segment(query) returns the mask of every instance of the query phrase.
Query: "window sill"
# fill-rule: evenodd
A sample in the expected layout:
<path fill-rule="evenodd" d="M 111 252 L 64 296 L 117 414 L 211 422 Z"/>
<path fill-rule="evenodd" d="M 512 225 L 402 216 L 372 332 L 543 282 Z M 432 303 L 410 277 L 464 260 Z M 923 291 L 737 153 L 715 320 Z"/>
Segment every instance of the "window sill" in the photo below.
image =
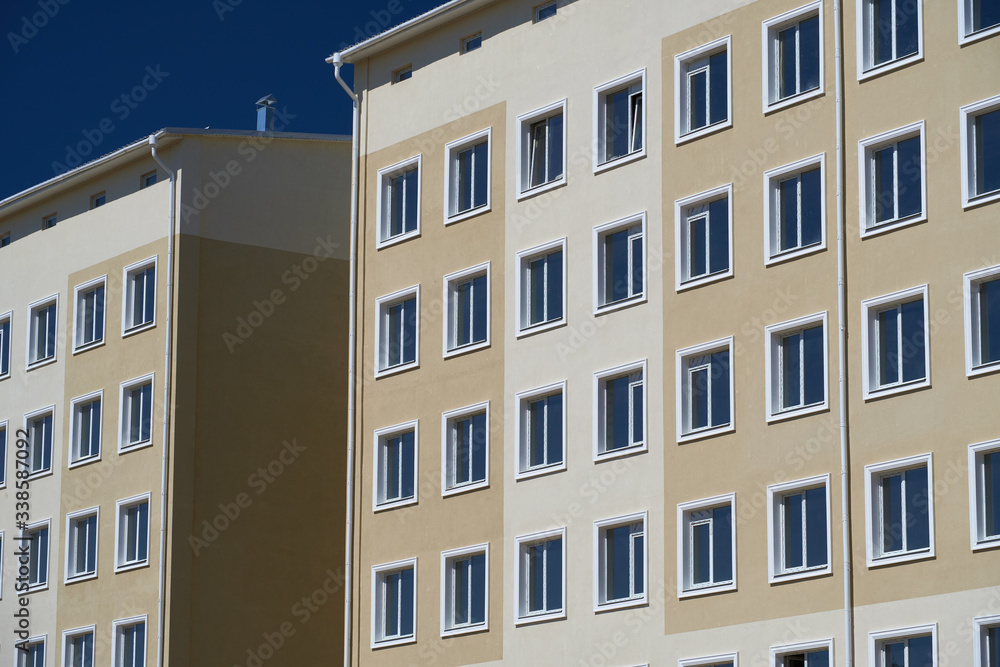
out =
<path fill-rule="evenodd" d="M 541 477 L 546 475 L 564 471 L 567 469 L 566 461 L 542 467 L 538 467 L 523 471 L 515 472 L 515 480 L 519 481 Z"/>
<path fill-rule="evenodd" d="M 515 626 L 520 626 L 556 620 L 564 620 L 567 616 L 565 610 L 561 610 L 554 612 L 542 613 L 525 616 L 515 616 Z"/>
<path fill-rule="evenodd" d="M 72 469 L 84 466 L 89 464 L 94 463 L 101 461 L 101 453 L 94 455 L 79 459 L 68 463 L 68 469 Z"/>
<path fill-rule="evenodd" d="M 123 564 L 124 565 L 116 565 L 114 569 L 115 574 L 141 569 L 149 566 L 149 562 L 148 559 L 140 562 Z"/>
<path fill-rule="evenodd" d="M 415 497 L 375 504 L 372 512 L 377 513 L 418 504 L 418 500 L 416 496 Z"/>
<path fill-rule="evenodd" d="M 730 433 L 735 431 L 735 426 L 731 423 L 723 426 L 710 428 L 678 434 L 677 441 L 679 443 L 689 442 L 725 434 Z"/>
<path fill-rule="evenodd" d="M 863 397 L 865 401 L 877 399 L 904 393 L 931 386 L 929 377 L 923 379 L 911 381 L 903 384 L 894 385 L 883 388 L 874 388 L 866 389 Z"/>
<path fill-rule="evenodd" d="M 408 644 L 416 643 L 416 639 L 415 635 L 410 635 L 405 637 L 385 640 L 373 640 L 370 647 L 374 650 Z"/>
<path fill-rule="evenodd" d="M 465 493 L 487 488 L 489 487 L 489 479 L 481 481 L 442 489 L 442 497 L 447 497 L 459 495 Z"/>
<path fill-rule="evenodd" d="M 635 598 L 621 600 L 617 600 L 604 603 L 598 603 L 594 605 L 594 613 L 603 613 L 623 609 L 645 606 L 649 603 L 645 594 L 643 596 Z"/>
<path fill-rule="evenodd" d="M 714 585 L 706 585 L 698 588 L 686 589 L 678 592 L 678 598 L 681 599 L 703 596 L 717 593 L 737 590 L 736 581 L 732 581 Z"/>
<path fill-rule="evenodd" d="M 488 622 L 478 624 L 446 629 L 442 629 L 440 633 L 440 637 L 445 637 L 465 635 L 488 631 Z"/>
<path fill-rule="evenodd" d="M 22 591 L 18 591 L 15 587 L 16 594 L 31 594 L 40 592 L 48 590 L 49 586 L 49 582 L 45 582 L 40 584 L 29 584 L 26 590 Z"/>
<path fill-rule="evenodd" d="M 26 371 L 30 371 L 53 363 L 57 362 L 57 358 L 54 354 L 52 357 L 44 359 L 39 361 L 31 362 L 26 365 Z"/>
<path fill-rule="evenodd" d="M 122 339 L 142 332 L 156 327 L 155 319 L 154 321 L 135 326 L 129 329 L 123 329 L 122 334 Z"/>
<path fill-rule="evenodd" d="M 596 163 L 593 170 L 594 175 L 640 159 L 646 157 L 646 149 L 644 145 L 642 149 L 611 159 L 601 163 Z"/>
<path fill-rule="evenodd" d="M 977 539 L 977 541 L 972 544 L 972 551 L 982 551 L 1000 548 L 1000 536 L 993 536 L 993 537 Z"/>
<path fill-rule="evenodd" d="M 490 347 L 490 341 L 488 337 L 487 340 L 455 348 L 445 349 L 443 353 L 443 358 L 447 359 L 463 355 L 464 354 L 488 348 Z"/>
<path fill-rule="evenodd" d="M 86 351 L 104 346 L 106 340 L 102 338 L 101 340 L 74 347 L 72 354 L 75 355 Z"/>
<path fill-rule="evenodd" d="M 566 324 L 566 317 L 540 323 L 523 328 L 520 328 L 516 333 L 516 338 L 521 338 L 525 337 L 553 329 L 562 326 Z"/>
<path fill-rule="evenodd" d="M 51 468 L 35 472 L 30 472 L 26 479 L 30 481 L 34 481 L 51 475 L 53 474 L 53 470 Z"/>
<path fill-rule="evenodd" d="M 919 50 L 917 53 L 892 61 L 875 66 L 859 72 L 857 81 L 861 82 L 872 79 L 887 73 L 900 69 L 909 65 L 923 60 L 923 53 Z"/>
<path fill-rule="evenodd" d="M 1000 25 L 998 25 L 975 32 L 962 35 L 959 40 L 959 45 L 964 47 L 964 46 L 987 38 L 995 35 L 1000 34 Z"/>
<path fill-rule="evenodd" d="M 903 563 L 934 558 L 935 554 L 932 548 L 895 555 L 871 557 L 868 561 L 868 569 Z"/>
<path fill-rule="evenodd" d="M 771 266 L 779 264 L 823 251 L 827 249 L 825 241 L 792 250 L 780 252 L 769 256 L 765 259 L 765 266 Z"/>
<path fill-rule="evenodd" d="M 118 448 L 118 454 L 125 454 L 130 452 L 147 448 L 152 446 L 153 442 L 151 437 L 150 440 L 132 444 L 124 444 L 120 442 Z"/>
<path fill-rule="evenodd" d="M 769 583 L 773 585 L 825 576 L 832 573 L 832 566 L 828 565 L 781 573 L 772 573 L 769 577 Z"/>
<path fill-rule="evenodd" d="M 676 283 L 676 292 L 681 292 L 698 287 L 716 282 L 733 276 L 733 271 L 731 267 L 725 271 L 683 281 Z"/>
<path fill-rule="evenodd" d="M 419 361 L 416 361 L 408 363 L 394 366 L 380 370 L 375 370 L 374 377 L 377 379 L 400 373 L 417 368 L 419 368 Z"/>
<path fill-rule="evenodd" d="M 617 301 L 597 306 L 592 313 L 597 317 L 604 314 L 621 310 L 634 305 L 645 303 L 647 300 L 645 293 Z"/>
<path fill-rule="evenodd" d="M 865 226 L 861 228 L 860 233 L 862 239 L 875 236 L 901 228 L 928 221 L 925 213 L 920 213 L 913 216 L 892 221 L 875 224 L 871 224 L 866 221 Z"/>
<path fill-rule="evenodd" d="M 967 368 L 967 377 L 971 378 L 991 374 L 1000 371 L 1000 361 L 998 361 Z"/>
<path fill-rule="evenodd" d="M 993 191 L 978 195 L 968 196 L 963 191 L 963 210 L 968 210 L 976 208 L 982 205 L 1000 200 L 1000 190 L 996 191 Z"/>
<path fill-rule="evenodd" d="M 610 460 L 624 457 L 647 452 L 648 448 L 647 443 L 643 443 L 604 451 L 598 451 L 593 458 L 593 463 L 599 463 L 606 460 Z"/>
<path fill-rule="evenodd" d="M 564 185 L 568 182 L 565 173 L 563 176 L 543 184 L 537 185 L 524 190 L 519 190 L 516 197 L 518 201 L 522 201 Z"/>
<path fill-rule="evenodd" d="M 824 400 L 822 403 L 798 408 L 790 409 L 768 415 L 766 419 L 767 423 L 776 423 L 787 420 L 826 411 L 829 409 L 828 401 Z"/>
<path fill-rule="evenodd" d="M 11 374 L 9 370 L 7 372 L 0 374 L 0 381 L 7 379 L 11 377 Z"/>
<path fill-rule="evenodd" d="M 444 222 L 445 226 L 455 223 L 474 217 L 478 215 L 490 212 L 491 208 L 490 204 L 484 204 L 477 207 L 452 215 L 446 216 Z"/>
<path fill-rule="evenodd" d="M 421 235 L 420 233 L 419 222 L 417 228 L 417 229 L 411 232 L 395 236 L 382 241 L 377 241 L 376 248 L 378 250 L 402 243 L 413 238 L 417 238 Z"/>
<path fill-rule="evenodd" d="M 824 89 L 821 84 L 818 88 L 796 94 L 773 102 L 765 101 L 763 109 L 764 116 L 774 112 L 791 107 L 803 102 L 820 97 L 824 94 Z"/>
<path fill-rule="evenodd" d="M 732 127 L 732 119 L 728 119 L 693 131 L 681 134 L 678 134 L 675 138 L 675 145 L 678 146 Z"/>
<path fill-rule="evenodd" d="M 66 576 L 64 581 L 65 585 L 69 585 L 74 584 L 85 581 L 92 580 L 97 578 L 97 572 L 78 575 Z"/>

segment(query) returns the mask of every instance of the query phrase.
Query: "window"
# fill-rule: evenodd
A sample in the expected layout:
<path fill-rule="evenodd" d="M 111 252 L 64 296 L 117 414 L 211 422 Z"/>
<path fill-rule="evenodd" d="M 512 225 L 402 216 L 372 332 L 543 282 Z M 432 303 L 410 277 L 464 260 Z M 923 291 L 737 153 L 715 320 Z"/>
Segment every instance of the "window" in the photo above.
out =
<path fill-rule="evenodd" d="M 859 199 L 862 207 L 860 213 L 862 237 L 875 233 L 926 220 L 926 209 L 924 179 L 925 155 L 923 121 L 859 142 L 859 187 L 862 195 Z"/>
<path fill-rule="evenodd" d="M 546 19 L 556 16 L 557 10 L 557 2 L 554 0 L 553 1 L 544 3 L 535 7 L 534 10 L 534 22 L 537 23 Z"/>
<path fill-rule="evenodd" d="M 93 667 L 94 661 L 94 641 L 96 626 L 90 626 L 86 628 L 78 628 L 64 632 L 63 667 Z"/>
<path fill-rule="evenodd" d="M 967 375 L 971 376 L 994 371 L 1000 370 L 1000 265 L 964 274 L 966 349 Z"/>
<path fill-rule="evenodd" d="M 374 439 L 377 447 L 377 464 L 375 468 L 374 497 L 373 501 L 376 511 L 409 504 L 416 502 L 417 474 L 417 465 L 418 421 L 413 421 L 376 431 Z"/>
<path fill-rule="evenodd" d="M 870 633 L 870 664 L 874 667 L 934 667 L 937 663 L 936 624 L 897 630 Z"/>
<path fill-rule="evenodd" d="M 735 590 L 736 586 L 736 523 L 733 517 L 735 493 L 678 505 L 678 594 L 680 598 L 727 590 Z"/>
<path fill-rule="evenodd" d="M 766 367 L 767 408 L 768 422 L 818 411 L 828 408 L 827 393 L 828 374 L 827 363 L 826 312 L 767 327 Z"/>
<path fill-rule="evenodd" d="M 646 217 L 644 213 L 639 215 L 611 222 L 595 228 L 594 239 L 595 313 L 611 310 L 645 300 L 644 284 L 645 280 L 644 242 Z"/>
<path fill-rule="evenodd" d="M 420 193 L 422 156 L 418 155 L 378 171 L 378 181 L 381 185 L 377 216 L 379 224 L 378 248 L 383 246 L 420 235 Z"/>
<path fill-rule="evenodd" d="M 96 280 L 75 287 L 74 347 L 77 352 L 104 342 L 105 316 L 105 297 L 106 275 Z"/>
<path fill-rule="evenodd" d="M 71 400 L 71 413 L 72 417 L 69 467 L 99 459 L 101 452 L 102 411 L 103 401 L 103 390 L 86 395 Z"/>
<path fill-rule="evenodd" d="M 645 438 L 646 424 L 646 398 L 645 394 L 646 360 L 594 373 L 595 402 L 594 411 L 594 460 L 620 455 L 629 454 L 648 449 Z"/>
<path fill-rule="evenodd" d="M 149 537 L 149 493 L 143 495 L 117 501 L 116 534 L 116 556 L 115 571 L 119 572 L 143 566 L 148 565 Z"/>
<path fill-rule="evenodd" d="M 447 314 L 445 318 L 444 345 L 444 357 L 490 346 L 490 306 L 489 283 L 490 262 L 444 276 L 444 300 L 447 305 Z"/>
<path fill-rule="evenodd" d="M 445 182 L 446 224 L 458 221 L 489 210 L 491 201 L 490 184 L 491 173 L 490 160 L 491 127 L 446 145 L 446 177 Z"/>
<path fill-rule="evenodd" d="M 732 126 L 731 95 L 731 36 L 727 36 L 675 56 L 674 60 L 675 80 L 675 142 L 680 143 Z"/>
<path fill-rule="evenodd" d="M 637 605 L 646 603 L 647 548 L 645 528 L 648 513 L 642 513 L 595 522 L 594 527 L 595 545 L 594 562 L 595 612 Z"/>
<path fill-rule="evenodd" d="M 776 109 L 821 93 L 823 88 L 823 6 L 820 0 L 763 22 L 763 62 L 766 69 L 763 77 L 764 87 L 764 111 Z"/>
<path fill-rule="evenodd" d="M 102 192 L 91 196 L 90 205 L 90 209 L 95 209 L 106 204 L 106 193 Z"/>
<path fill-rule="evenodd" d="M 518 336 L 545 330 L 565 323 L 564 305 L 566 301 L 566 266 L 565 262 L 566 238 L 558 240 L 517 253 L 516 288 L 519 300 L 519 317 Z"/>
<path fill-rule="evenodd" d="M 442 417 L 442 459 L 444 466 L 442 482 L 442 495 L 449 495 L 488 486 L 489 468 L 489 403 L 487 402 L 444 413 Z"/>
<path fill-rule="evenodd" d="M 774 583 L 831 573 L 829 474 L 782 484 L 769 485 L 767 489 L 769 502 L 768 527 L 769 540 L 768 553 L 770 564 L 769 581 Z"/>
<path fill-rule="evenodd" d="M 975 633 L 976 637 L 974 650 L 975 654 L 974 667 L 1000 667 L 1000 615 L 991 617 L 979 617 L 974 619 Z"/>
<path fill-rule="evenodd" d="M 564 596 L 566 555 L 564 550 L 565 528 L 554 530 L 516 538 L 516 553 L 518 572 L 518 596 L 515 623 L 520 624 L 561 618 L 565 618 Z"/>
<path fill-rule="evenodd" d="M 11 340 L 10 336 L 11 326 L 12 310 L 0 316 L 0 379 L 9 376 L 10 372 Z"/>
<path fill-rule="evenodd" d="M 826 249 L 825 218 L 825 194 L 824 183 L 825 155 L 821 154 L 810 158 L 766 172 L 764 176 L 765 194 L 765 226 L 767 250 L 766 265 Z"/>
<path fill-rule="evenodd" d="M 970 514 L 972 546 L 973 550 L 1000 546 L 1000 439 L 969 446 L 969 474 L 971 510 Z M 1000 667 L 1000 663 L 996 663 L 995 667 Z"/>
<path fill-rule="evenodd" d="M 30 476 L 39 476 L 51 472 L 53 441 L 54 405 L 25 415 L 25 429 L 27 433 L 29 455 L 28 462 L 28 468 Z"/>
<path fill-rule="evenodd" d="M 771 666 L 776 667 L 831 667 L 833 663 L 832 659 L 833 643 L 832 639 L 824 641 L 776 647 L 770 648 L 771 658 Z"/>
<path fill-rule="evenodd" d="M 371 648 L 414 642 L 416 638 L 416 574 L 417 558 L 405 560 L 372 567 L 372 633 Z"/>
<path fill-rule="evenodd" d="M 56 360 L 58 317 L 58 295 L 49 298 L 29 305 L 29 321 L 27 363 L 28 369 Z"/>
<path fill-rule="evenodd" d="M 867 553 L 869 567 L 930 557 L 934 556 L 932 458 L 929 454 L 899 460 L 866 466 L 866 508 L 869 518 Z"/>
<path fill-rule="evenodd" d="M 858 0 L 857 8 L 858 14 L 858 78 L 863 79 L 914 62 L 922 57 L 922 2 L 907 0 Z"/>
<path fill-rule="evenodd" d="M 121 383 L 121 402 L 120 406 L 121 422 L 121 428 L 119 444 L 119 452 L 152 444 L 153 398 L 153 384 L 154 374 Z"/>
<path fill-rule="evenodd" d="M 67 514 L 66 571 L 66 583 L 96 577 L 97 571 L 99 507 L 89 509 Z"/>
<path fill-rule="evenodd" d="M 114 637 L 114 660 L 113 667 L 146 667 L 146 616 L 113 621 Z"/>
<path fill-rule="evenodd" d="M 480 631 L 488 628 L 488 594 L 489 544 L 483 544 L 472 547 L 442 552 L 441 591 L 441 608 L 442 612 L 441 635 L 445 636 Z"/>
<path fill-rule="evenodd" d="M 45 230 L 53 228 L 57 225 L 58 221 L 58 216 L 55 214 L 53 214 L 43 217 L 43 223 L 42 227 L 44 231 Z"/>
<path fill-rule="evenodd" d="M 865 398 L 896 393 L 930 385 L 930 371 L 927 292 L 927 285 L 862 301 L 863 319 L 868 324 L 862 331 L 862 344 L 867 362 L 862 366 Z"/>
<path fill-rule="evenodd" d="M 27 581 L 28 591 L 41 590 L 48 587 L 49 550 L 49 532 L 50 522 L 47 520 L 28 525 L 24 533 L 27 537 L 28 561 L 28 570 Z"/>
<path fill-rule="evenodd" d="M 675 201 L 675 257 L 676 287 L 678 291 L 713 282 L 733 275 L 732 224 L 732 184 Z"/>
<path fill-rule="evenodd" d="M 157 181 L 157 173 L 154 169 L 154 171 L 144 174 L 140 178 L 140 190 L 150 186 L 155 184 Z"/>
<path fill-rule="evenodd" d="M 0 421 L 0 488 L 6 487 L 6 465 L 8 449 L 7 448 L 7 436 L 8 424 L 7 420 Z"/>
<path fill-rule="evenodd" d="M 479 49 L 482 45 L 482 33 L 480 32 L 461 40 L 461 53 L 467 53 Z"/>
<path fill-rule="evenodd" d="M 11 237 L 10 233 L 0 235 L 0 248 L 6 247 L 6 246 L 10 245 L 11 241 Z"/>
<path fill-rule="evenodd" d="M 398 83 L 410 79 L 412 76 L 412 66 L 408 65 L 394 71 L 392 75 L 392 83 Z"/>
<path fill-rule="evenodd" d="M 566 145 L 565 117 L 566 111 L 566 99 L 557 102 L 518 117 L 518 171 L 519 177 L 518 198 L 534 194 L 565 183 Z"/>
<path fill-rule="evenodd" d="M 375 377 L 415 367 L 419 364 L 419 285 L 381 297 L 376 300 L 378 315 L 376 323 L 376 341 L 377 357 L 375 369 Z"/>
<path fill-rule="evenodd" d="M 1000 5 L 994 0 L 959 0 L 959 43 L 963 44 L 995 34 L 1000 33 Z"/>
<path fill-rule="evenodd" d="M 597 153 L 594 167 L 597 172 L 604 166 L 610 168 L 612 162 L 628 157 L 635 159 L 645 155 L 645 129 L 644 92 L 646 88 L 646 71 L 643 69 L 610 82 L 595 87 L 595 135 L 597 142 Z"/>
<path fill-rule="evenodd" d="M 517 424 L 518 443 L 517 456 L 517 478 L 520 479 L 565 469 L 565 438 L 566 428 L 565 397 L 566 383 L 562 382 L 526 392 L 521 392 L 515 396 L 518 403 Z"/>
<path fill-rule="evenodd" d="M 678 661 L 679 667 L 735 667 L 738 663 L 738 653 L 730 653 L 718 655 L 687 659 L 682 659 Z"/>
<path fill-rule="evenodd" d="M 1000 200 L 1000 95 L 961 108 L 961 138 L 963 154 L 962 164 L 963 180 L 963 204 L 966 208 L 987 202 Z M 1000 3 L 994 2 L 995 7 L 1000 7 Z M 1000 8 L 996 13 L 1000 16 Z M 1000 24 L 996 28 L 1000 32 Z"/>
<path fill-rule="evenodd" d="M 15 649 L 17 667 L 46 667 L 45 652 L 45 636 L 30 638 L 24 642 L 25 650 Z"/>
<path fill-rule="evenodd" d="M 680 442 L 732 431 L 734 427 L 732 416 L 733 396 L 733 373 L 731 365 L 731 352 L 734 338 L 731 337 L 676 351 L 677 369 L 677 385 L 676 390 L 678 399 L 676 408 L 677 438 Z"/>
<path fill-rule="evenodd" d="M 156 301 L 156 257 L 125 267 L 124 274 L 125 293 L 123 303 L 123 335 L 136 332 L 150 327 L 155 324 Z"/>

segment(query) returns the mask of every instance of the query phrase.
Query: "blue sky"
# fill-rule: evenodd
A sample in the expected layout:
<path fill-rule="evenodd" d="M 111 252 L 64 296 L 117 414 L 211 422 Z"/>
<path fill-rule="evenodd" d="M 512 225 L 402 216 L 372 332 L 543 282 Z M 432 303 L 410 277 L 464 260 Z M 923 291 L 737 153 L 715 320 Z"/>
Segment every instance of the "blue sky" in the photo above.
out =
<path fill-rule="evenodd" d="M 350 134 L 351 127 L 350 103 L 323 59 L 335 50 L 431 9 L 444 0 L 329 0 L 325 2 L 257 0 L 174 0 L 154 3 L 81 0 L 0 0 L 0 79 L 6 92 L 0 117 L 6 127 L 0 138 L 0 200 L 47 179 L 69 166 L 90 160 L 165 126 L 255 129 L 255 100 L 272 93 L 288 116 L 287 131 Z"/>

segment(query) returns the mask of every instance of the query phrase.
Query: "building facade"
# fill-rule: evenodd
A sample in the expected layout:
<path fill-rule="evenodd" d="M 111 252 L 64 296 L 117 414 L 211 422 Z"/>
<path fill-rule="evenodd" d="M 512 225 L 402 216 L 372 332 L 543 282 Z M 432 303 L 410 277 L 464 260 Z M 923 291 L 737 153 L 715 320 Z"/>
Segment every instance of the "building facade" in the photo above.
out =
<path fill-rule="evenodd" d="M 351 663 L 366 665 L 736 665 L 769 666 L 998 664 L 1000 573 L 998 506 L 1000 293 L 1000 15 L 987 0 L 937 2 L 797 0 L 666 2 L 455 0 L 338 54 L 352 65 L 360 99 L 356 415 L 352 549 Z"/>

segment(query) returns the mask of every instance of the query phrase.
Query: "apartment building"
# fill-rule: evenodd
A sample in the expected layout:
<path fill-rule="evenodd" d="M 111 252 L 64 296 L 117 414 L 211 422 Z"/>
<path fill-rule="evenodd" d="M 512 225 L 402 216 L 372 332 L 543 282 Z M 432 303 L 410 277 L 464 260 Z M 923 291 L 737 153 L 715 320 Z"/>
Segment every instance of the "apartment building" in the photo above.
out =
<path fill-rule="evenodd" d="M 0 202 L 0 471 L 0 665 L 5 667 L 202 665 L 321 664 L 321 656 L 342 651 L 341 636 L 325 629 L 342 624 L 345 418 L 346 380 L 350 137 L 270 131 L 167 128 Z M 306 512 L 341 529 L 304 532 Z"/>
<path fill-rule="evenodd" d="M 911 667 L 1000 664 L 1000 476 L 1000 356 L 1000 9 L 992 0 L 752 0 L 554 0 L 455 0 L 330 57 L 353 66 L 359 105 L 356 442 L 352 479 L 350 663 L 362 665 L 489 665 L 826 667 L 834 664 Z"/>

